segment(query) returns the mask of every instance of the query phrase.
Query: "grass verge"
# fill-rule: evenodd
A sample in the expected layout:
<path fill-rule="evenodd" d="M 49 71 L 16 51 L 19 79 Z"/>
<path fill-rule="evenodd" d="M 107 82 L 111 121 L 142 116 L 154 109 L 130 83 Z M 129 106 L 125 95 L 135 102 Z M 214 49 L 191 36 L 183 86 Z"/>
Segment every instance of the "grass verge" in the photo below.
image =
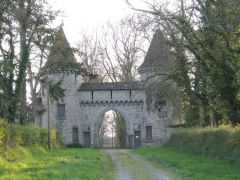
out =
<path fill-rule="evenodd" d="M 184 177 L 188 179 L 201 180 L 209 179 L 214 180 L 235 180 L 240 179 L 240 174 L 239 167 L 229 161 L 225 160 L 221 160 L 220 158 L 212 158 L 200 155 L 189 154 L 189 153 L 179 151 L 164 147 L 155 147 L 153 148 L 141 148 L 133 150 L 135 152 L 142 155 L 151 160 L 168 167 L 172 170 Z"/>
<path fill-rule="evenodd" d="M 36 147 L 29 148 L 20 148 L 9 150 L 3 153 L 0 157 L 0 179 L 24 180 L 33 179 L 45 180 L 46 179 L 56 180 L 67 179 L 84 179 L 82 180 L 113 179 L 114 177 L 114 168 L 109 160 L 107 155 L 102 151 L 94 149 L 75 149 L 77 148 L 55 150 L 50 152 L 46 151 L 42 148 Z"/>
<path fill-rule="evenodd" d="M 116 169 L 114 164 L 110 156 L 101 150 L 102 151 L 101 168 L 101 175 L 102 179 L 100 180 L 114 180 L 116 175 Z"/>

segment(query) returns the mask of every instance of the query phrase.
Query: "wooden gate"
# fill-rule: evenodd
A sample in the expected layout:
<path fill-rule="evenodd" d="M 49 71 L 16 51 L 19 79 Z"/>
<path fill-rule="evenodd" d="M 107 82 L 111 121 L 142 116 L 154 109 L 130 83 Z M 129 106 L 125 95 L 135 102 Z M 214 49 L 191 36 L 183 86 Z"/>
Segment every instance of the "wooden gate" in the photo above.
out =
<path fill-rule="evenodd" d="M 84 147 L 90 147 L 90 132 L 84 132 Z"/>
<path fill-rule="evenodd" d="M 141 131 L 134 131 L 134 147 L 136 148 L 141 146 Z"/>

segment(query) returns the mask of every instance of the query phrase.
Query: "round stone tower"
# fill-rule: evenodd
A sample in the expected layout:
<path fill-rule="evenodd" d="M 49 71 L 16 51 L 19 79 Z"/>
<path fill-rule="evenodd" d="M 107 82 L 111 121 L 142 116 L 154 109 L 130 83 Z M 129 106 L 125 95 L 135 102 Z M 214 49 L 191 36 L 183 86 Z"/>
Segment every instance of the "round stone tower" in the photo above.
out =
<path fill-rule="evenodd" d="M 169 75 L 173 73 L 176 67 L 176 61 L 175 57 L 171 53 L 171 49 L 164 34 L 161 30 L 157 30 L 154 34 L 147 53 L 145 57 L 144 61 L 138 70 L 140 78 L 144 85 L 146 102 L 145 104 L 146 114 L 146 124 L 152 125 L 156 131 L 155 134 L 159 134 L 163 141 L 165 141 L 170 133 L 169 130 L 169 125 L 176 124 L 178 123 L 179 115 L 179 100 L 177 90 L 175 83 L 171 80 Z"/>
<path fill-rule="evenodd" d="M 83 78 L 79 74 L 80 65 L 77 62 L 75 58 L 72 50 L 68 42 L 62 27 L 61 26 L 56 34 L 47 61 L 41 71 L 41 72 L 46 78 L 46 82 L 49 82 L 51 84 L 55 84 L 59 81 L 61 87 L 64 91 L 64 98 L 57 101 L 55 100 L 50 100 L 49 112 L 50 112 L 51 127 L 61 131 L 64 136 L 68 134 L 63 132 L 69 132 L 68 129 L 70 125 L 68 121 L 72 119 L 76 119 L 79 117 L 77 113 L 78 109 L 77 91 L 81 83 Z M 42 98 L 43 106 L 44 104 L 46 110 L 42 116 L 42 121 L 41 126 L 47 128 L 47 92 L 45 88 Z"/>

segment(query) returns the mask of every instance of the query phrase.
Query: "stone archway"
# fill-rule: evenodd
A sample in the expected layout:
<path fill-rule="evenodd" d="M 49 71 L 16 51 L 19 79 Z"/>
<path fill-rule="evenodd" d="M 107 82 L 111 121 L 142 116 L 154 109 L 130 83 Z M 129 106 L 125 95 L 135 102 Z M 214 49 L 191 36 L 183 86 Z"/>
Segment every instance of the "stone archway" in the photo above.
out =
<path fill-rule="evenodd" d="M 94 122 L 94 146 L 100 148 L 126 148 L 127 146 L 127 136 L 130 130 L 130 128 L 131 124 L 129 120 L 126 112 L 120 108 L 110 107 L 106 107 L 98 113 Z M 111 111 L 115 113 L 122 118 L 121 119 L 120 121 L 124 124 L 125 142 L 125 144 L 124 146 L 120 145 L 116 137 L 115 137 L 113 145 L 111 144 L 112 142 L 108 146 L 104 147 L 100 146 L 102 145 L 100 144 L 99 143 L 100 138 L 99 140 L 100 135 L 99 132 L 103 123 L 104 119 L 103 118 L 106 113 L 110 111 Z M 117 137 L 120 134 L 116 134 Z M 116 119 L 112 120 L 115 121 L 115 120 Z M 118 130 L 113 130 L 116 131 Z M 118 132 L 113 132 L 116 133 Z M 111 134 L 110 137 L 112 136 Z"/>
<path fill-rule="evenodd" d="M 101 123 L 99 127 L 98 128 L 98 134 L 96 134 L 97 143 L 99 148 L 126 148 L 127 135 L 126 130 L 126 124 L 124 119 L 122 115 L 118 112 L 114 110 L 109 110 L 105 112 L 104 112 L 101 118 Z"/>
<path fill-rule="evenodd" d="M 143 102 L 141 101 L 111 101 L 109 102 L 105 102 L 97 103 L 93 102 L 87 103 L 81 103 L 80 106 L 80 112 L 78 113 L 82 114 L 81 119 L 82 117 L 82 131 L 85 132 L 90 132 L 90 141 L 91 147 L 99 147 L 98 142 L 98 136 L 99 128 L 102 122 L 102 117 L 104 113 L 110 110 L 113 110 L 119 113 L 120 113 L 124 120 L 126 128 L 126 135 L 127 137 L 126 142 L 126 146 L 130 148 L 134 146 L 134 132 L 137 131 L 141 130 L 141 127 L 143 127 L 143 119 L 144 121 L 142 110 L 143 106 Z M 84 137 L 83 137 L 81 142 L 82 143 L 84 144 Z M 90 128 L 85 128 L 85 127 L 89 127 Z M 144 135 L 143 132 L 142 135 Z"/>

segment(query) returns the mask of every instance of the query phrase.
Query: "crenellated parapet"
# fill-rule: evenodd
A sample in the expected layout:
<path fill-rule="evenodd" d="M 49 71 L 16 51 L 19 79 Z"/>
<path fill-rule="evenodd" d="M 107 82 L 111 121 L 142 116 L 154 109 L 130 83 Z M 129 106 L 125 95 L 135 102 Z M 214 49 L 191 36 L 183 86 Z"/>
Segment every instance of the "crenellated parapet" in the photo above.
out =
<path fill-rule="evenodd" d="M 128 101 L 80 101 L 79 105 L 84 107 L 89 106 L 134 106 L 143 104 L 145 102 L 142 100 L 133 100 L 135 101 L 130 100 Z"/>

